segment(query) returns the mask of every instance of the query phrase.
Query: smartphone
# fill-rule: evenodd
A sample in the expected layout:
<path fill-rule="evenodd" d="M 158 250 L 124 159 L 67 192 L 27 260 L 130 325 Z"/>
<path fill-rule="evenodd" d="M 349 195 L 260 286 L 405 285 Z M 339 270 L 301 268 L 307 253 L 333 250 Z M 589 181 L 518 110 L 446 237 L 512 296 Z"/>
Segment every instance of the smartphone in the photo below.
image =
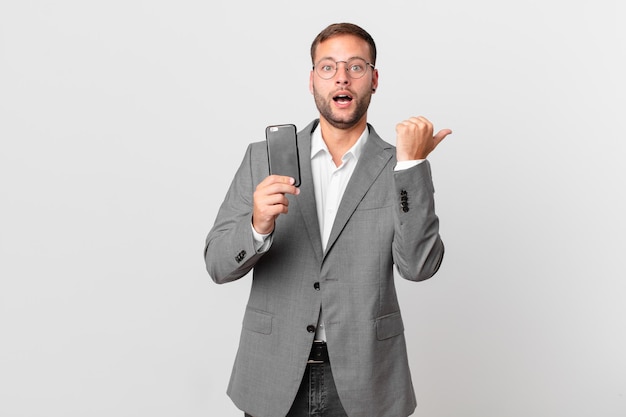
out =
<path fill-rule="evenodd" d="M 284 124 L 282 125 L 275 125 L 267 126 L 266 131 L 266 141 L 270 174 L 289 176 L 295 179 L 295 187 L 299 187 L 301 180 L 296 126 L 292 124 Z"/>

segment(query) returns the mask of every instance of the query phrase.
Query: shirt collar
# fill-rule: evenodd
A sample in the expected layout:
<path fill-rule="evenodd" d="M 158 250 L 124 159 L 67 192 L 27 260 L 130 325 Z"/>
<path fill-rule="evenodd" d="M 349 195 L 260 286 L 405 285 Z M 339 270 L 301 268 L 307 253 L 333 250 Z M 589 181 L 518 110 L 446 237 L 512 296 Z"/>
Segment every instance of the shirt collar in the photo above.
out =
<path fill-rule="evenodd" d="M 327 146 L 322 137 L 321 129 L 318 125 L 312 133 L 311 138 L 311 159 L 312 159 L 321 152 L 329 153 Z M 366 127 L 361 135 L 354 145 L 342 156 L 342 160 L 345 160 L 348 155 L 352 155 L 357 162 L 362 152 L 362 150 L 369 136 L 369 129 L 366 125 Z"/>

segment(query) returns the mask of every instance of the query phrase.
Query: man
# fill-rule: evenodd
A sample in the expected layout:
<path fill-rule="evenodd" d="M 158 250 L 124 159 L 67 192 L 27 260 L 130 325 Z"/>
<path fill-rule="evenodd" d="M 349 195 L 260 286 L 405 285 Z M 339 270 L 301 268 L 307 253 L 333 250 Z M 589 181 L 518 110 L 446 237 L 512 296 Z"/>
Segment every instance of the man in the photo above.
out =
<path fill-rule="evenodd" d="M 427 156 L 451 131 L 445 128 L 433 136 L 433 125 L 423 117 L 412 117 L 396 125 L 396 148 L 383 141 L 367 121 L 367 108 L 379 82 L 374 41 L 365 30 L 353 24 L 332 24 L 318 35 L 311 46 L 312 67 L 309 86 L 321 115 L 298 134 L 302 185 L 295 188 L 293 178 L 269 174 L 265 143 L 251 143 L 206 240 L 205 257 L 208 273 L 219 284 L 240 278 L 254 268 L 251 291 L 243 322 L 240 343 L 227 393 L 241 410 L 254 417 L 304 416 L 403 417 L 413 413 L 416 401 L 409 370 L 402 320 L 394 286 L 393 264 L 402 277 L 416 282 L 431 277 L 439 268 L 444 251 L 434 210 L 433 188 Z"/>

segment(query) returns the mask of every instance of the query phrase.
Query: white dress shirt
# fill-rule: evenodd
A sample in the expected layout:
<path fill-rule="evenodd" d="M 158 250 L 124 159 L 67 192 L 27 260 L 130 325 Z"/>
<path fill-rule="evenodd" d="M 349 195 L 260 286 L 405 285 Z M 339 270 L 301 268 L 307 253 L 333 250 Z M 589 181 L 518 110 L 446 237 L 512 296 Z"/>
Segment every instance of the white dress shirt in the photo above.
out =
<path fill-rule="evenodd" d="M 311 164 L 319 225 L 323 251 L 325 251 L 338 208 L 348 183 L 356 166 L 363 147 L 369 137 L 369 131 L 366 127 L 356 143 L 342 156 L 340 165 L 336 166 L 328 149 L 322 137 L 320 128 L 316 128 L 311 137 Z M 315 340 L 326 340 L 323 317 L 323 311 L 321 311 L 315 335 Z"/>

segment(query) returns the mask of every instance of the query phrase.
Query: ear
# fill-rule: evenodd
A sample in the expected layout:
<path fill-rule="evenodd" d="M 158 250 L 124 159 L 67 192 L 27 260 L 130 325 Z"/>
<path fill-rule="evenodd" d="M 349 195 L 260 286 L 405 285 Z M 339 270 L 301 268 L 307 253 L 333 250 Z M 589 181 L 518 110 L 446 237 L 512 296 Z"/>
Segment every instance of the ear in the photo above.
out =
<path fill-rule="evenodd" d="M 309 89 L 311 94 L 313 94 L 314 91 L 313 86 L 314 72 L 312 69 L 310 73 L 309 84 Z"/>
<path fill-rule="evenodd" d="M 378 69 L 374 69 L 372 72 L 372 93 L 373 93 L 377 90 L 378 86 L 378 77 L 379 79 Z"/>

